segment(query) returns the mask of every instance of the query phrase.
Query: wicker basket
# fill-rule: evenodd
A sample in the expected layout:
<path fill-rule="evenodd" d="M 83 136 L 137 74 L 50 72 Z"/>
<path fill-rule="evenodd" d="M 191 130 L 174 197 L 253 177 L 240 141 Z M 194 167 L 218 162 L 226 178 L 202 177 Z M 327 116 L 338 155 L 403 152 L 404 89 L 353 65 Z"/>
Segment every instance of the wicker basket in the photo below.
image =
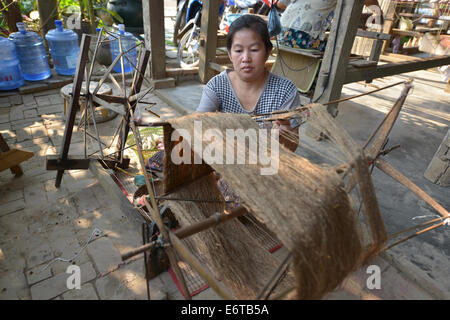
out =
<path fill-rule="evenodd" d="M 142 151 L 145 162 L 149 158 L 153 156 L 157 152 L 161 150 L 157 148 L 157 141 L 163 142 L 163 127 L 149 127 L 147 128 L 143 128 L 139 129 L 140 136 L 142 141 Z M 127 138 L 126 143 L 126 147 L 130 147 L 136 154 L 138 157 L 138 151 L 133 133 L 130 133 Z"/>

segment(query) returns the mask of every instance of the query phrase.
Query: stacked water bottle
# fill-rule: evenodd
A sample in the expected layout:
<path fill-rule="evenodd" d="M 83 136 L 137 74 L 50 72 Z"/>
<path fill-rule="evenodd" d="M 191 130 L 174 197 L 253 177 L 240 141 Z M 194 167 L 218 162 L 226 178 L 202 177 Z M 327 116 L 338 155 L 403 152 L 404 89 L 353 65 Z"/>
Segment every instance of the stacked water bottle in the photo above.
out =
<path fill-rule="evenodd" d="M 42 38 L 35 32 L 27 31 L 23 23 L 17 23 L 18 31 L 9 35 L 9 39 L 0 38 L 0 45 L 3 54 L 0 57 L 0 90 L 10 90 L 18 88 L 24 84 L 24 80 L 33 81 L 45 80 L 51 76 L 51 70 L 48 63 Z M 46 37 L 53 60 L 56 73 L 63 75 L 74 75 L 75 73 L 79 51 L 77 34 L 71 30 L 63 29 L 61 20 L 55 20 L 56 29 L 51 30 L 47 33 Z"/>
<path fill-rule="evenodd" d="M 137 39 L 130 33 L 125 31 L 125 27 L 124 24 L 118 24 L 119 32 L 110 37 L 111 42 L 110 46 L 111 50 L 111 57 L 113 61 L 120 53 L 120 46 L 121 44 L 123 55 L 123 64 L 124 72 L 127 73 L 133 71 L 136 65 L 137 61 L 137 54 L 136 45 Z M 114 72 L 121 73 L 122 71 L 122 65 L 120 59 L 113 68 Z"/>
<path fill-rule="evenodd" d="M 24 80 L 33 81 L 45 80 L 51 76 L 51 70 L 48 63 L 42 38 L 35 32 L 27 31 L 23 23 L 16 23 L 19 31 L 11 34 L 8 39 L 0 38 L 0 46 L 2 49 L 2 55 L 0 55 L 0 90 L 10 90 L 18 88 L 24 84 Z M 52 57 L 55 71 L 59 74 L 64 75 L 75 75 L 79 55 L 78 36 L 74 31 L 68 29 L 64 29 L 61 20 L 55 20 L 56 29 L 49 30 L 45 37 Z M 130 33 L 125 31 L 125 26 L 120 24 L 118 33 L 109 38 L 111 51 L 111 55 L 113 60 L 120 54 L 120 44 L 124 53 L 123 59 L 124 72 L 132 72 L 137 62 L 136 45 L 137 39 Z M 115 65 L 113 69 L 116 72 L 122 72 L 120 59 Z"/>

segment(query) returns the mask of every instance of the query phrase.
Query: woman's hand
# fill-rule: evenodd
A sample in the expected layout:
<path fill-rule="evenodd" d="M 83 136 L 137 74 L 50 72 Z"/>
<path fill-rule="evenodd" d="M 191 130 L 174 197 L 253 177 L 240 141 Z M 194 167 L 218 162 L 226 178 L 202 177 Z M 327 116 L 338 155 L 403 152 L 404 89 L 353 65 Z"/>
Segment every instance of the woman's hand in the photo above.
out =
<path fill-rule="evenodd" d="M 277 129 L 281 129 L 280 130 L 279 142 L 294 153 L 297 148 L 299 143 L 298 131 L 296 128 L 292 128 L 292 127 L 289 120 L 281 119 L 280 120 L 276 120 L 275 119 L 273 128 Z M 292 132 L 292 133 L 288 135 L 291 137 L 293 138 L 287 138 L 285 133 L 285 135 L 283 135 L 283 131 Z"/>

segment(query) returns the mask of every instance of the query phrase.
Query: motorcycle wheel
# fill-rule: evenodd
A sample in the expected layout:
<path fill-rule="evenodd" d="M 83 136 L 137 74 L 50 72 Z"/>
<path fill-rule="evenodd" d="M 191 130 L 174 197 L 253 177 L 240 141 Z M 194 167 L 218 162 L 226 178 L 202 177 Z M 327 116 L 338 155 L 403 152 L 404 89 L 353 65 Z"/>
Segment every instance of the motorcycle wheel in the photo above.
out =
<path fill-rule="evenodd" d="M 179 63 L 181 68 L 188 69 L 199 66 L 199 40 L 200 28 L 196 27 L 193 29 L 186 33 L 182 38 L 178 46 L 177 59 Z M 191 42 L 189 40 L 192 33 Z"/>
<path fill-rule="evenodd" d="M 181 31 L 183 29 L 186 23 L 186 11 L 187 1 L 186 4 L 183 8 L 182 10 L 178 11 L 176 18 L 175 24 L 174 25 L 173 38 L 173 42 L 174 46 L 177 46 L 178 44 L 178 40 L 177 38 L 180 30 Z"/>

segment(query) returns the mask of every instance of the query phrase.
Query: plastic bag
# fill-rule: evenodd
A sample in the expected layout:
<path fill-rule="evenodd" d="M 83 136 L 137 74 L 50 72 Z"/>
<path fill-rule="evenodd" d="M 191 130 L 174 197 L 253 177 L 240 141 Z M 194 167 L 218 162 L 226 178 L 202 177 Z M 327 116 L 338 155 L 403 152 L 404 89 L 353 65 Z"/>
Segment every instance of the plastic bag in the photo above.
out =
<path fill-rule="evenodd" d="M 272 4 L 268 17 L 268 25 L 269 37 L 273 37 L 277 35 L 281 32 L 281 24 L 278 12 L 273 4 L 272 0 Z"/>

